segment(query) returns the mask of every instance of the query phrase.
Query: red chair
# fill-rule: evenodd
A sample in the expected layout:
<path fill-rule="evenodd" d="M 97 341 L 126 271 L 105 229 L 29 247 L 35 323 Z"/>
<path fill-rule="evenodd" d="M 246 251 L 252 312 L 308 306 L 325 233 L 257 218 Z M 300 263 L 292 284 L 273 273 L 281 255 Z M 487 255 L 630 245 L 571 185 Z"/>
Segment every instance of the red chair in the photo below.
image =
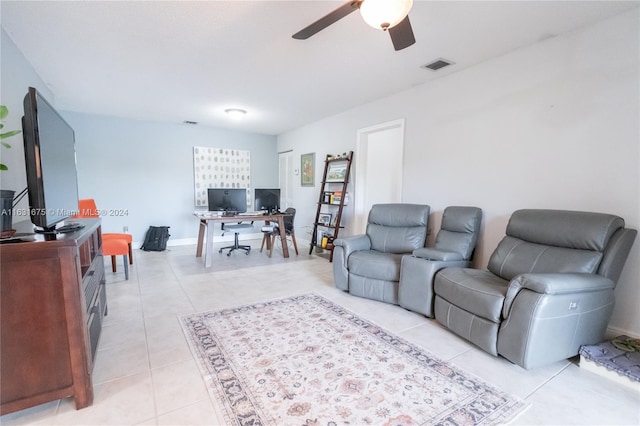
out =
<path fill-rule="evenodd" d="M 82 218 L 96 218 L 100 216 L 94 199 L 79 199 L 79 213 L 73 217 Z M 128 246 L 128 261 L 130 265 L 133 265 L 132 238 L 132 234 L 120 233 L 102 233 L 103 243 L 103 254 L 107 255 L 104 249 L 104 242 L 107 240 L 117 239 L 124 240 Z M 115 259 L 115 254 L 112 258 L 112 268 L 113 272 L 116 272 Z"/>
<path fill-rule="evenodd" d="M 125 277 L 127 281 L 129 278 L 129 265 L 127 257 L 128 257 L 129 247 L 127 243 L 124 239 L 112 238 L 108 239 L 103 239 L 103 243 L 102 247 L 104 256 L 111 256 L 112 268 L 113 272 L 116 272 L 115 256 L 120 255 L 124 255 L 124 265 Z"/>

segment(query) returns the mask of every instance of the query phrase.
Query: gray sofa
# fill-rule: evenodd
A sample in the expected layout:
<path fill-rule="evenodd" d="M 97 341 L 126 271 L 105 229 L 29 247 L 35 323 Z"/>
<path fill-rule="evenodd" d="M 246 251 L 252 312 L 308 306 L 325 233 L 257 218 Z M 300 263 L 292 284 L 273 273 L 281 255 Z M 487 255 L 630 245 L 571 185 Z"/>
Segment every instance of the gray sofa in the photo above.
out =
<path fill-rule="evenodd" d="M 451 206 L 444 209 L 440 230 L 437 235 L 434 247 L 418 248 L 408 255 L 402 257 L 398 295 L 398 304 L 404 308 L 432 318 L 434 301 L 433 280 L 436 273 L 441 270 L 448 267 L 469 267 L 478 240 L 482 219 L 482 210 L 476 207 L 456 206 Z"/>
<path fill-rule="evenodd" d="M 503 356 L 526 370 L 571 357 L 577 354 L 581 345 L 597 343 L 602 340 L 614 306 L 614 289 L 637 233 L 631 229 L 626 229 L 622 218 L 607 214 L 554 210 L 518 210 L 511 216 L 504 237 L 489 259 L 488 270 L 481 270 L 457 267 L 444 269 L 435 275 L 435 319 L 455 333 L 475 344 L 490 354 Z"/>
<path fill-rule="evenodd" d="M 398 304 L 398 286 L 402 256 L 409 254 L 417 248 L 424 247 L 427 234 L 428 220 L 430 209 L 429 205 L 405 204 L 377 204 L 372 207 L 369 213 L 366 234 L 356 235 L 334 240 L 333 267 L 335 286 L 354 295 L 394 304 Z"/>

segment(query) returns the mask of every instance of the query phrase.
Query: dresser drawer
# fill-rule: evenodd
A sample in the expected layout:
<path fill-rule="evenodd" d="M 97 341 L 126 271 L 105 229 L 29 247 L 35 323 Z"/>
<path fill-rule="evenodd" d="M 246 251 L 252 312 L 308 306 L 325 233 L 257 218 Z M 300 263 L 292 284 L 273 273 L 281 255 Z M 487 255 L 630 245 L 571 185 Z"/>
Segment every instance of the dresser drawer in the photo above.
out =
<path fill-rule="evenodd" d="M 88 312 L 90 309 L 94 300 L 99 287 L 104 278 L 104 269 L 103 256 L 99 255 L 94 258 L 90 268 L 83 278 L 83 287 L 85 298 L 85 302 Z"/>

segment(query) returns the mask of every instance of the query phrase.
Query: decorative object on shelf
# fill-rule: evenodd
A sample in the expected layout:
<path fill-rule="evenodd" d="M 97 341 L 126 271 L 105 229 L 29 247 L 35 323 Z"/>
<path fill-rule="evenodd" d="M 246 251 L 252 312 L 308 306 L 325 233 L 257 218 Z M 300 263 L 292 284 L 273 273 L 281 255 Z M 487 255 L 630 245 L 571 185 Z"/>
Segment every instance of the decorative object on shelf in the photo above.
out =
<path fill-rule="evenodd" d="M 347 164 L 331 164 L 328 170 L 326 182 L 341 182 L 345 180 L 347 168 Z"/>
<path fill-rule="evenodd" d="M 328 213 L 321 213 L 319 216 L 319 223 L 324 225 L 325 226 L 330 226 L 332 217 L 332 214 Z"/>
<path fill-rule="evenodd" d="M 249 189 L 251 182 L 251 151 L 234 149 L 193 146 L 194 164 L 195 206 L 200 207 L 208 207 L 208 201 L 207 188 L 244 188 Z M 247 207 L 252 210 L 253 201 L 249 195 L 253 191 L 247 191 Z"/>
<path fill-rule="evenodd" d="M 331 197 L 332 199 L 333 192 L 329 191 L 325 191 L 323 197 L 323 203 L 328 204 L 331 202 Z"/>
<path fill-rule="evenodd" d="M 301 154 L 301 186 L 315 186 L 314 182 L 315 168 L 315 153 Z"/>

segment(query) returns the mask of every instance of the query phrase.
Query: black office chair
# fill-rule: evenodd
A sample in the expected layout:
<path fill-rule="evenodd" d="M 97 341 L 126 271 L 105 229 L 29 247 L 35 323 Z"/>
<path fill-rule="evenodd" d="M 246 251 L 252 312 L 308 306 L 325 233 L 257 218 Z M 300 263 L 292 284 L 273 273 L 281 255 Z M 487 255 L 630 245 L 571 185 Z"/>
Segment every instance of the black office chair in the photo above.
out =
<path fill-rule="evenodd" d="M 221 224 L 222 234 L 223 236 L 225 231 L 234 231 L 234 244 L 230 246 L 223 247 L 219 249 L 219 253 L 222 253 L 223 250 L 229 249 L 227 256 L 230 256 L 233 251 L 239 249 L 244 250 L 246 255 L 250 254 L 251 249 L 251 245 L 239 245 L 239 234 L 241 229 L 253 228 L 253 222 L 249 223 L 244 223 L 240 222 L 236 224 L 227 224 L 223 223 Z"/>
<path fill-rule="evenodd" d="M 295 237 L 294 226 L 294 222 L 296 211 L 296 209 L 289 207 L 284 212 L 285 215 L 283 219 L 285 230 L 286 236 L 290 238 L 293 244 L 297 256 L 299 254 Z M 280 232 L 279 227 L 275 224 L 272 231 L 268 231 L 264 233 L 263 239 L 260 251 L 262 252 L 266 239 L 269 238 L 271 239 L 270 243 L 268 256 L 271 257 L 273 249 L 276 239 L 280 237 Z"/>

